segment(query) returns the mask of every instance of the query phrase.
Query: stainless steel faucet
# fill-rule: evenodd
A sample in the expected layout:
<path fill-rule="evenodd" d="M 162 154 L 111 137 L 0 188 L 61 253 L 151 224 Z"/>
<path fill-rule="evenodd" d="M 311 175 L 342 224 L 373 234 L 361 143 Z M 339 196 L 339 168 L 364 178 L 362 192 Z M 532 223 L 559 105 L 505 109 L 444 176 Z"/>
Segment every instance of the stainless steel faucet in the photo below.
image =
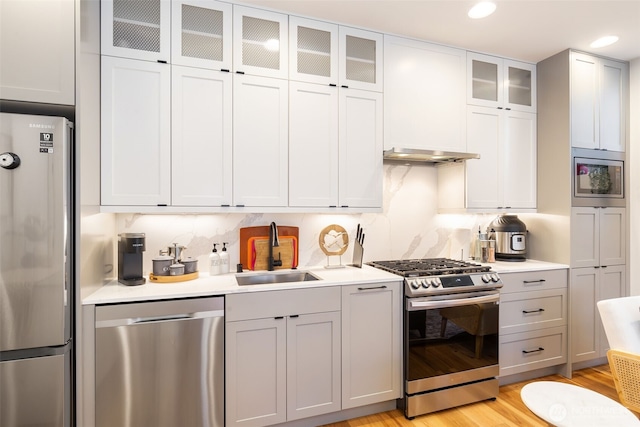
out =
<path fill-rule="evenodd" d="M 279 253 L 279 257 L 276 261 L 273 256 L 273 248 L 279 246 L 279 241 L 277 227 L 275 222 L 271 222 L 270 226 L 269 235 L 269 242 L 268 265 L 268 271 L 273 271 L 275 266 L 276 267 L 282 266 L 282 261 Z"/>

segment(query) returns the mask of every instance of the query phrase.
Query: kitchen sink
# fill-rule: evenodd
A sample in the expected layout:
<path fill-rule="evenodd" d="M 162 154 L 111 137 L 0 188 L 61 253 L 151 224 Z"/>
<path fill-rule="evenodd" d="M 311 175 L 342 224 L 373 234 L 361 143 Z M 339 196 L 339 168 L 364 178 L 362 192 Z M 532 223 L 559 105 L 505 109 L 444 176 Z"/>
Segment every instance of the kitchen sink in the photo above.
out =
<path fill-rule="evenodd" d="M 309 272 L 305 271 L 290 271 L 285 272 L 270 272 L 258 273 L 236 274 L 236 279 L 239 286 L 248 285 L 271 284 L 294 282 L 312 281 L 321 280 L 320 278 Z"/>

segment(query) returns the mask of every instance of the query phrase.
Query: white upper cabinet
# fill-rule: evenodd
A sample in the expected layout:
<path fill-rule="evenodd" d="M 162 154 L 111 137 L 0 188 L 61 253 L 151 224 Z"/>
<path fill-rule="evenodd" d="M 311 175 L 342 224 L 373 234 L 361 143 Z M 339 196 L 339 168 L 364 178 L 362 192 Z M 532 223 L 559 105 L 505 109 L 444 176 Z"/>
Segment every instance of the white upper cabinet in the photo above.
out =
<path fill-rule="evenodd" d="M 242 6 L 234 5 L 233 10 L 233 69 L 236 73 L 288 79 L 288 15 Z"/>
<path fill-rule="evenodd" d="M 112 205 L 165 206 L 170 204 L 171 133 L 170 113 L 170 65 L 107 56 L 102 58 L 101 113 L 101 205 Z"/>
<path fill-rule="evenodd" d="M 151 61 L 170 62 L 170 21 L 171 5 L 170 0 L 150 0 L 146 1 L 134 0 L 101 0 L 101 55 L 106 55 Z"/>
<path fill-rule="evenodd" d="M 570 60 L 571 86 L 571 141 L 572 147 L 607 150 L 625 152 L 626 107 L 628 74 L 628 64 L 576 52 L 571 52 Z"/>
<path fill-rule="evenodd" d="M 383 88 L 383 34 L 347 27 L 339 26 L 339 84 L 343 87 L 381 92 Z"/>
<path fill-rule="evenodd" d="M 289 29 L 290 33 L 289 40 L 289 76 L 290 80 L 300 81 L 328 85 L 338 85 L 338 25 L 293 16 L 289 16 Z"/>
<path fill-rule="evenodd" d="M 26 1 L 0 1 L 0 99 L 54 104 L 75 105 L 75 100 L 75 2 L 66 0 L 50 0 L 35 3 Z"/>
<path fill-rule="evenodd" d="M 392 36 L 384 36 L 384 149 L 398 148 L 421 149 L 461 152 L 466 151 L 466 108 L 465 95 L 466 73 L 466 51 L 414 40 Z"/>
<path fill-rule="evenodd" d="M 467 104 L 536 113 L 536 68 L 535 64 L 513 61 L 497 57 L 467 52 L 467 72 L 468 76 L 467 91 Z"/>
<path fill-rule="evenodd" d="M 288 198 L 288 82 L 280 79 L 246 75 L 233 75 L 234 100 L 233 105 L 233 167 L 234 205 L 241 207 L 245 206 L 278 207 L 287 206 Z"/>
<path fill-rule="evenodd" d="M 232 199 L 232 74 L 210 70 L 172 65 L 172 74 L 171 154 L 172 206 L 231 206 Z"/>
<path fill-rule="evenodd" d="M 338 88 L 324 85 L 291 81 L 290 85 L 289 140 L 289 206 L 302 207 L 336 207 L 338 203 L 338 124 L 339 120 L 338 105 Z"/>
<path fill-rule="evenodd" d="M 233 10 L 231 4 L 210 0 L 173 0 L 172 5 L 172 14 L 171 18 L 172 28 L 171 62 L 175 65 L 230 71 L 232 66 L 232 16 Z"/>
<path fill-rule="evenodd" d="M 383 160 L 382 156 L 383 120 L 383 97 L 381 93 L 350 89 L 340 89 L 339 98 L 339 110 L 340 114 L 339 129 L 339 206 L 353 208 L 382 208 L 382 184 Z"/>

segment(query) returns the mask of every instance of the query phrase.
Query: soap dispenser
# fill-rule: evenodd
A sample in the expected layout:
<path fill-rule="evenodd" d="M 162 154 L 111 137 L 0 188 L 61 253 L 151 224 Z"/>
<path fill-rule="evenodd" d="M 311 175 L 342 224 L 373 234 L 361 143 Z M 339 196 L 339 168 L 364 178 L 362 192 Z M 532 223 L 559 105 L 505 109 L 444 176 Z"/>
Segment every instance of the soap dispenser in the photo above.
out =
<path fill-rule="evenodd" d="M 226 244 L 228 244 L 228 242 L 223 242 L 223 246 L 222 250 L 219 255 L 220 259 L 220 273 L 223 274 L 229 273 L 230 269 L 229 262 L 229 255 L 227 251 Z"/>
<path fill-rule="evenodd" d="M 219 243 L 214 243 L 212 252 L 209 256 L 209 272 L 211 276 L 220 274 L 220 261 L 221 259 L 216 247 Z"/>

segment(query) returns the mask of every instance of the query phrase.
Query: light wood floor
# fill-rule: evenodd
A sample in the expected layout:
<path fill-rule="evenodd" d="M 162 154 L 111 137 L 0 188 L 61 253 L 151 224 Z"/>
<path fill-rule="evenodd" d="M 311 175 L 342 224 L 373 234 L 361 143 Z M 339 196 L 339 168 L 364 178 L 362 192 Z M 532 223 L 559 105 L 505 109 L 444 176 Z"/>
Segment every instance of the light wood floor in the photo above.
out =
<path fill-rule="evenodd" d="M 326 427 L 397 427 L 401 426 L 458 427 L 495 427 L 518 426 L 547 426 L 548 424 L 531 413 L 521 400 L 520 395 L 521 388 L 530 381 L 501 386 L 498 398 L 494 401 L 485 401 L 420 416 L 410 421 L 405 418 L 400 410 L 396 410 L 327 425 Z M 568 379 L 558 375 L 553 375 L 536 379 L 535 381 L 545 380 L 570 383 L 590 389 L 619 402 L 608 364 L 573 372 L 572 379 Z"/>

